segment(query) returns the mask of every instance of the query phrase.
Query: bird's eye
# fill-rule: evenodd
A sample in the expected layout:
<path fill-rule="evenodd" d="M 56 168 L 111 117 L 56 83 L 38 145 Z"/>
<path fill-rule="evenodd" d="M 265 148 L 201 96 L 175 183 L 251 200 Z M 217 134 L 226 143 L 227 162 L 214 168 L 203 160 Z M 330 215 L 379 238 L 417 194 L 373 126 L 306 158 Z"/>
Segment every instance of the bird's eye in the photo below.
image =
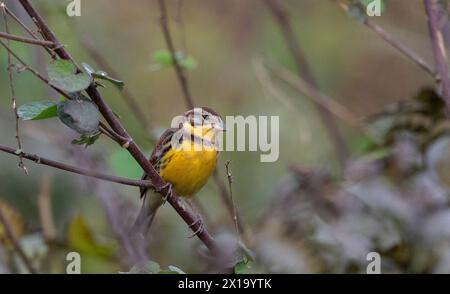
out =
<path fill-rule="evenodd" d="M 203 114 L 203 119 L 205 120 L 209 120 L 209 115 L 205 114 L 204 116 Z"/>

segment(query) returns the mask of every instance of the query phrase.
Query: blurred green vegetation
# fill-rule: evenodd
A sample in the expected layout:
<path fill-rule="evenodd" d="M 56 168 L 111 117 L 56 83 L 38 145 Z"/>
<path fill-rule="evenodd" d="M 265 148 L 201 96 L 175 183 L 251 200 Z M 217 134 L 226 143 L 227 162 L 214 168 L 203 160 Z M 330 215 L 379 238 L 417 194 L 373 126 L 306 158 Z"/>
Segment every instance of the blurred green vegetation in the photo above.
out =
<path fill-rule="evenodd" d="M 275 163 L 260 163 L 258 152 L 222 152 L 218 166 L 221 177 L 226 182 L 224 162 L 232 161 L 234 198 L 243 219 L 250 229 L 259 228 L 262 218 L 280 195 L 279 186 L 292 176 L 287 167 L 298 164 L 316 170 L 326 170 L 334 177 L 343 177 L 332 145 L 309 98 L 291 88 L 281 80 L 273 79 L 271 86 L 258 79 L 257 59 L 264 58 L 295 72 L 296 67 L 279 29 L 261 0 L 237 0 L 183 1 L 167 0 L 170 27 L 177 49 L 185 54 L 185 65 L 195 105 L 212 107 L 222 115 L 264 115 L 280 117 L 280 157 Z M 72 17 L 66 15 L 64 1 L 42 0 L 34 3 L 43 14 L 56 35 L 79 64 L 86 62 L 97 70 L 103 70 L 83 46 L 82 40 L 88 39 L 120 76 L 126 87 L 137 99 L 141 109 L 156 128 L 156 133 L 168 127 L 173 117 L 182 114 L 186 108 L 176 76 L 164 51 L 166 47 L 159 23 L 159 11 L 156 1 L 140 0 L 123 1 L 115 0 L 82 1 L 82 16 Z M 425 85 L 434 85 L 432 78 L 365 27 L 346 15 L 333 0 L 286 0 L 286 4 L 297 36 L 322 90 L 351 111 L 359 120 L 381 111 L 386 105 L 411 98 Z M 82 273 L 128 272 L 132 267 L 122 261 L 118 242 L 94 183 L 77 176 L 27 162 L 29 176 L 17 167 L 17 158 L 0 153 L 0 199 L 15 208 L 25 221 L 25 236 L 43 232 L 37 203 L 44 175 L 51 175 L 51 204 L 57 235 L 55 241 L 42 244 L 49 252 L 39 266 L 42 272 L 65 273 L 65 254 L 73 249 L 82 253 Z M 103 136 L 94 145 L 87 148 L 71 145 L 71 141 L 80 136 L 54 118 L 44 121 L 19 122 L 24 151 L 88 168 L 81 159 L 84 153 L 100 162 L 98 169 L 121 176 L 139 178 L 142 172 L 127 152 Z M 190 232 L 177 214 L 167 204 L 159 211 L 152 233 L 148 254 L 165 270 L 174 265 L 189 274 L 205 271 L 205 265 L 198 262 L 199 240 L 188 237 Z M 421 0 L 387 0 L 383 14 L 373 20 L 428 60 L 432 60 L 426 21 Z M 152 145 L 149 133 L 142 127 L 113 84 L 104 82 L 105 88 L 100 89 L 107 102 L 117 114 L 137 143 L 150 154 Z M 211 180 L 196 196 L 214 233 L 234 232 L 233 222 L 218 195 L 217 188 Z M 1 144 L 15 146 L 14 118 L 11 108 L 5 49 L 0 51 L 0 80 L 0 122 Z M 34 101 L 58 99 L 60 95 L 46 87 L 28 71 L 13 75 L 19 105 Z M 11 41 L 13 50 L 39 71 L 44 72 L 49 59 L 44 50 Z M 129 228 L 140 205 L 138 189 L 109 184 L 126 202 L 130 215 L 118 220 Z M 360 154 L 368 147 L 359 130 L 338 119 L 338 125 L 355 154 Z M 320 272 L 321 266 L 278 268 L 254 264 L 253 272 Z M 28 24 L 32 24 L 16 1 L 5 1 Z M 11 33 L 24 34 L 11 20 Z M 308 249 L 297 253 L 309 260 Z M 351 271 L 343 265 L 334 271 Z M 273 86 L 278 95 L 267 89 Z M 308 246 L 302 242 L 296 249 Z M 334 270 L 323 266 L 329 273 Z"/>

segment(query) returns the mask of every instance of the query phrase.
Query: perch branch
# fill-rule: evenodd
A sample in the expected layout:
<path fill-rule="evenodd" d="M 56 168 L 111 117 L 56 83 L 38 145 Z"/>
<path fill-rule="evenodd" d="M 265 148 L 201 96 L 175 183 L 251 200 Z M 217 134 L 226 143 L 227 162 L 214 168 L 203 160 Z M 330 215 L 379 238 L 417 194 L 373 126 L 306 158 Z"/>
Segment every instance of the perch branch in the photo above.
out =
<path fill-rule="evenodd" d="M 114 131 L 122 137 L 130 139 L 130 144 L 126 146 L 128 151 L 149 177 L 156 190 L 162 191 L 168 184 L 160 176 L 141 150 L 131 138 L 110 107 L 106 103 L 94 86 L 90 86 L 86 91 L 89 96 L 98 107 L 103 116 Z M 173 192 L 167 195 L 167 200 L 171 205 L 196 234 L 201 241 L 214 253 L 218 253 L 218 248 L 215 241 L 203 224 L 195 215 L 186 209 L 178 196 Z M 61 58 L 74 61 L 67 50 L 63 46 L 58 46 L 59 42 L 42 17 L 34 8 L 31 4 L 29 0 L 19 0 L 21 4 L 38 27 L 44 39 L 54 42 L 58 47 L 53 51 Z"/>

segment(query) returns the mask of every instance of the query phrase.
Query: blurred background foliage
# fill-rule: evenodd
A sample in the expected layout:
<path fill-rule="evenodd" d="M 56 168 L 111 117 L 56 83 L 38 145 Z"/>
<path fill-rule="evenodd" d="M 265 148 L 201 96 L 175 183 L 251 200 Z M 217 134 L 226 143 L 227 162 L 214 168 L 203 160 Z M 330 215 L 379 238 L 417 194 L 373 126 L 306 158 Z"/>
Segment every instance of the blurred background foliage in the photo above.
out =
<path fill-rule="evenodd" d="M 338 125 L 352 151 L 352 158 L 344 169 L 340 168 L 331 143 L 309 98 L 269 74 L 270 81 L 261 79 L 261 60 L 272 62 L 292 71 L 297 69 L 280 31 L 261 0 L 167 0 L 170 28 L 177 48 L 186 55 L 185 64 L 195 105 L 212 107 L 222 115 L 275 115 L 280 117 L 280 158 L 274 163 L 260 163 L 258 152 L 222 152 L 218 166 L 221 178 L 226 181 L 224 162 L 232 161 L 234 198 L 250 235 L 248 245 L 255 260 L 239 268 L 238 272 L 293 273 L 322 273 L 365 272 L 367 252 L 376 251 L 382 253 L 382 272 L 449 272 L 450 212 L 448 208 L 448 139 L 442 130 L 437 139 L 422 145 L 417 131 L 388 124 L 393 139 L 381 146 L 374 146 L 361 131 L 338 119 Z M 140 206 L 138 189 L 88 179 L 26 162 L 29 176 L 17 167 L 17 158 L 0 154 L 0 206 L 39 272 L 65 273 L 66 253 L 74 250 L 82 254 L 82 273 L 107 273 L 128 272 L 134 265 L 128 261 L 117 235 L 118 228 L 124 230 L 131 225 Z M 83 45 L 87 40 L 107 60 L 139 102 L 140 108 L 152 124 L 151 133 L 142 127 L 115 87 L 109 83 L 101 92 L 139 145 L 149 153 L 153 150 L 151 136 L 168 127 L 173 117 L 186 111 L 177 79 L 164 52 L 166 47 L 159 22 L 159 9 L 156 1 L 140 0 L 125 1 L 109 0 L 82 1 L 81 16 L 69 17 L 64 12 L 69 1 L 40 0 L 33 2 L 77 62 L 86 62 L 96 69 L 102 70 Z M 359 121 L 382 111 L 386 106 L 400 101 L 409 100 L 425 87 L 435 85 L 432 78 L 365 27 L 347 15 L 333 0 L 285 0 L 293 27 L 322 90 L 348 109 Z M 89 148 L 69 144 L 78 135 L 55 119 L 21 122 L 20 129 L 25 151 L 69 163 L 134 178 L 141 177 L 141 171 L 125 150 L 103 137 Z M 167 204 L 160 211 L 152 228 L 148 254 L 154 262 L 147 267 L 175 271 L 172 265 L 188 273 L 214 271 L 206 258 L 198 261 L 204 254 L 199 241 L 188 237 L 190 232 L 177 214 Z M 382 16 L 371 19 L 428 60 L 433 60 L 422 0 L 386 0 Z M 233 222 L 219 197 L 216 185 L 211 180 L 197 197 L 208 226 L 220 240 L 234 238 Z M 1 144 L 15 146 L 14 117 L 11 110 L 5 49 L 0 52 L 0 106 Z M 27 71 L 13 76 L 19 104 L 40 100 L 58 99 L 59 95 L 44 85 Z M 0 272 L 27 272 L 4 237 L 0 227 Z M 12 42 L 11 47 L 32 66 L 43 72 L 48 61 L 45 50 Z M 5 2 L 27 25 L 32 23 L 16 1 Z M 12 34 L 23 34 L 19 27 L 11 25 Z"/>

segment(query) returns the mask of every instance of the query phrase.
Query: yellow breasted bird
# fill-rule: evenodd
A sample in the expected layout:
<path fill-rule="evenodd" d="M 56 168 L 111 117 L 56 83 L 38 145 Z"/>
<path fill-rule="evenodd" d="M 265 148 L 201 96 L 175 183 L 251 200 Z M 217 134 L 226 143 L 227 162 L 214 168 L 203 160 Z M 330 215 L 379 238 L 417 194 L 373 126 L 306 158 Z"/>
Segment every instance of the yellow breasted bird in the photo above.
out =
<path fill-rule="evenodd" d="M 218 148 L 218 136 L 220 132 L 224 130 L 224 125 L 220 115 L 210 108 L 205 107 L 188 110 L 177 128 L 169 128 L 163 133 L 155 145 L 154 149 L 149 159 L 152 164 L 163 179 L 172 185 L 172 189 L 180 196 L 189 198 L 193 196 L 205 185 L 215 168 L 219 151 Z M 143 205 L 134 225 L 132 231 L 146 234 L 150 226 L 158 208 L 163 204 L 163 198 L 154 191 L 150 191 L 145 188 L 141 188 L 140 192 L 143 199 Z M 147 175 L 143 175 L 143 179 L 148 179 Z"/>

